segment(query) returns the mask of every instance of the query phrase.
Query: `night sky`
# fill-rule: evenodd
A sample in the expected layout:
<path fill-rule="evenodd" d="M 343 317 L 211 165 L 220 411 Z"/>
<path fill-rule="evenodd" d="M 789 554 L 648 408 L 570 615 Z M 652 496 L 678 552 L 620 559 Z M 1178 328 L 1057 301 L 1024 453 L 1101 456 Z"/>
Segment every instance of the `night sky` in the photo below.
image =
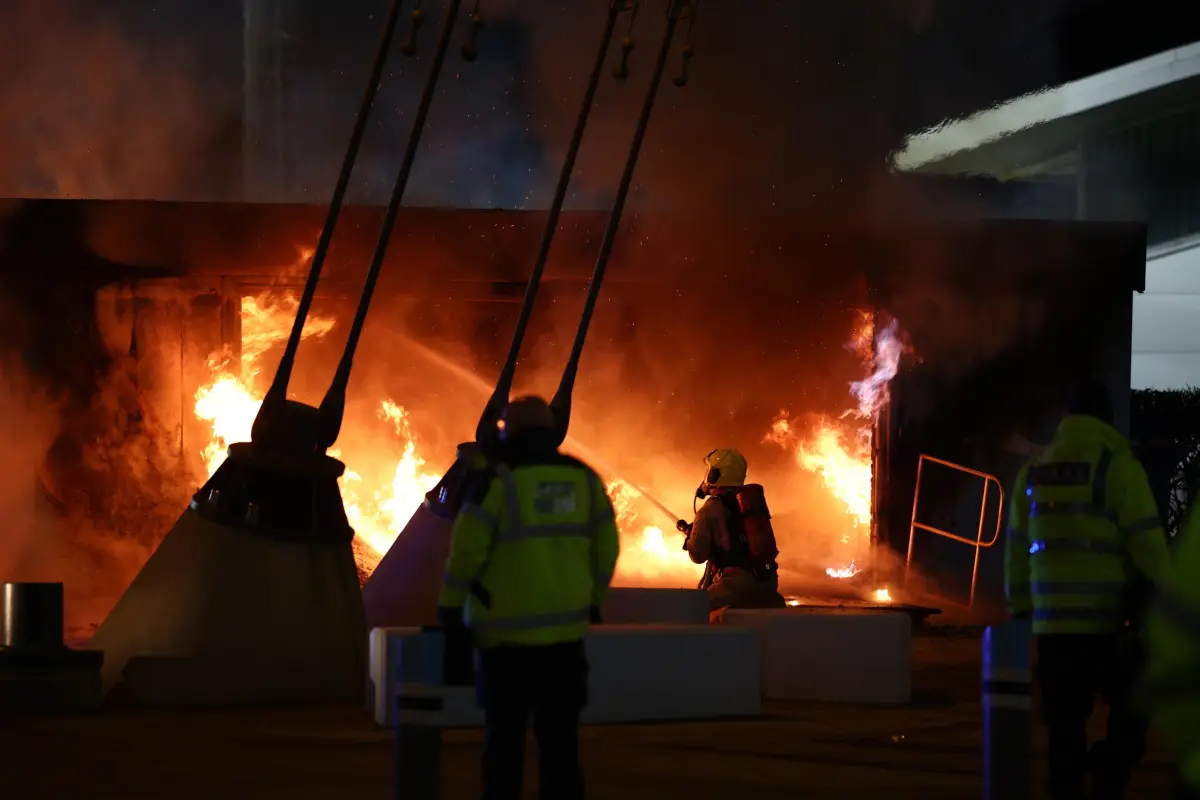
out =
<path fill-rule="evenodd" d="M 702 2 L 694 36 L 693 85 L 681 91 L 666 81 L 639 168 L 633 203 L 658 208 L 742 208 L 794 212 L 855 205 L 882 179 L 887 154 L 911 131 L 1045 85 L 1055 84 L 1200 38 L 1200 31 L 1165 0 L 850 0 L 829 4 L 802 0 L 740 0 L 736 3 Z M 0 9 L 0 194 L 238 200 L 241 190 L 242 26 L 239 0 L 124 0 L 82 4 L 26 0 Z M 599 37 L 605 4 L 599 0 L 484 0 L 485 29 L 480 60 L 468 65 L 451 55 L 407 198 L 411 204 L 522 208 L 546 206 Z M 284 121 L 288 185 L 272 190 L 275 200 L 327 202 L 386 8 L 384 0 L 291 0 L 286 29 Z M 647 3 L 637 22 L 633 79 L 618 85 L 607 74 L 580 162 L 572 206 L 602 207 L 616 182 L 664 20 L 660 1 Z M 352 190 L 353 201 L 383 202 L 391 183 L 434 40 L 433 23 L 423 31 L 425 60 L 393 56 Z M 440 19 L 440 3 L 425 3 L 430 22 Z"/>

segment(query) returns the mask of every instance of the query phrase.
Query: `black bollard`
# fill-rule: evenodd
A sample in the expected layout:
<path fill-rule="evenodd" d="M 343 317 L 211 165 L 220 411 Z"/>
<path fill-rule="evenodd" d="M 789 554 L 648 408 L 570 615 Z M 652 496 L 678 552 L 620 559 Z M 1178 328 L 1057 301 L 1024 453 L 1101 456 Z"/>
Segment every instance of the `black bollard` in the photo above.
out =
<path fill-rule="evenodd" d="M 1031 796 L 1032 726 L 1032 694 L 1031 623 L 1025 620 L 1017 620 L 1002 625 L 987 627 L 983 641 L 983 668 L 982 679 L 984 800 L 1025 800 Z"/>
<path fill-rule="evenodd" d="M 0 649 L 52 651 L 64 647 L 64 616 L 63 583 L 4 583 L 0 588 Z"/>
<path fill-rule="evenodd" d="M 394 741 L 394 797 L 398 800 L 439 800 L 441 796 L 441 757 L 444 710 L 444 693 L 440 684 L 433 682 L 406 682 L 402 680 L 396 686 L 397 717 Z M 435 628 L 425 628 L 422 633 L 421 651 L 441 653 L 444 645 L 442 632 Z M 436 676 L 430 675 L 426 678 L 440 679 L 443 668 L 439 662 Z"/>
<path fill-rule="evenodd" d="M 394 742 L 395 780 L 395 799 L 400 800 L 438 800 L 441 796 L 441 758 L 444 699 L 440 687 L 420 684 L 401 684 L 397 696 L 398 716 Z"/>
<path fill-rule="evenodd" d="M 103 652 L 73 650 L 64 645 L 64 593 L 62 583 L 0 583 L 0 713 L 40 713 L 96 709 L 102 701 L 100 671 L 103 661 Z"/>

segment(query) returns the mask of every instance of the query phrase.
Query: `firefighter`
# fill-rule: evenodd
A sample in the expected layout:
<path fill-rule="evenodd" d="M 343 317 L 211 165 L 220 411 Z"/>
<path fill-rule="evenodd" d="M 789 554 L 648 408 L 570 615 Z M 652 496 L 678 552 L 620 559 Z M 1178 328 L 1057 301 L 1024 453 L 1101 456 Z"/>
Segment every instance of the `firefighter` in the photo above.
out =
<path fill-rule="evenodd" d="M 451 550 L 439 603 L 439 617 L 447 639 L 447 654 L 464 652 L 459 643 L 469 635 L 478 651 L 477 692 L 485 717 L 485 739 L 482 773 L 486 800 L 516 800 L 521 797 L 526 733 L 531 715 L 538 748 L 541 797 L 569 800 L 584 797 L 578 738 L 579 717 L 587 701 L 588 669 L 583 640 L 590 624 L 599 621 L 599 612 L 615 568 L 619 546 L 614 510 L 599 477 L 586 465 L 558 452 L 553 412 L 542 398 L 524 397 L 511 401 L 497 424 L 498 441 L 491 468 L 473 475 L 451 533 Z"/>
<path fill-rule="evenodd" d="M 1148 660 L 1146 674 L 1146 686 L 1155 724 L 1167 740 L 1177 760 L 1180 787 L 1179 797 L 1200 798 L 1200 684 L 1196 677 L 1200 672 L 1200 513 L 1193 498 L 1191 512 L 1184 530 L 1180 533 L 1173 565 L 1148 618 L 1147 633 Z"/>
<path fill-rule="evenodd" d="M 1112 425 L 1112 399 L 1102 383 L 1079 386 L 1051 444 L 1020 469 L 1013 489 L 1006 546 L 1006 590 L 1013 617 L 1032 618 L 1044 719 L 1047 728 L 1050 794 L 1056 800 L 1084 798 L 1088 771 L 1093 772 L 1093 798 L 1121 798 L 1133 768 L 1144 754 L 1147 723 L 1133 708 L 1133 686 L 1139 665 L 1138 621 L 1144 602 L 1144 588 L 1161 579 L 1169 559 L 1164 533 L 1147 477 L 1125 438 Z M 1089 754 L 1085 729 L 1098 693 L 1109 705 L 1106 738 Z"/>
<path fill-rule="evenodd" d="M 777 549 L 761 485 L 746 484 L 747 462 L 743 455 L 734 448 L 717 448 L 705 457 L 706 472 L 695 496 L 704 501 L 691 524 L 680 520 L 676 527 L 686 535 L 685 548 L 694 563 L 707 565 L 700 587 L 708 592 L 711 611 L 727 608 L 776 608 L 786 606 L 778 590 Z"/>

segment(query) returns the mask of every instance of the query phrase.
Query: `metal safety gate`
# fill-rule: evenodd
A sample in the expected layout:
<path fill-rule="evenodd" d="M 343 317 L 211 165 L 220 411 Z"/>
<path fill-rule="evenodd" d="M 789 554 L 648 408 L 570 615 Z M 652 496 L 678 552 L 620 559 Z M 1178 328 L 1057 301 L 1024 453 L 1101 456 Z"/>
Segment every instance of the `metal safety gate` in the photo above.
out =
<path fill-rule="evenodd" d="M 920 530 L 971 546 L 975 550 L 972 570 L 969 599 L 966 607 L 971 608 L 974 603 L 981 551 L 996 544 L 999 538 L 1004 505 L 1004 491 L 1001 482 L 993 475 L 921 453 L 919 457 L 915 486 L 904 581 L 907 585 L 912 565 L 915 535 Z M 973 539 L 920 522 L 918 518 L 920 492 L 924 466 L 928 462 L 983 479 L 983 488 L 976 537 Z M 995 529 L 991 538 L 987 542 L 983 539 L 990 487 L 993 483 L 998 493 L 999 503 Z"/>

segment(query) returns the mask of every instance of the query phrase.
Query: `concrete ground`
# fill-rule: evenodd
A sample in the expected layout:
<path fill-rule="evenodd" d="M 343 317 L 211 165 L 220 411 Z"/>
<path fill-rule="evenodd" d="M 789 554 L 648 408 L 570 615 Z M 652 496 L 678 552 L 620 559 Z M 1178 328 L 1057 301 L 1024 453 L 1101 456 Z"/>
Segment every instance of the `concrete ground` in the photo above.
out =
<path fill-rule="evenodd" d="M 806 703 L 769 703 L 761 719 L 711 723 L 592 727 L 582 732 L 590 798 L 727 799 L 740 793 L 755 798 L 934 800 L 980 797 L 979 633 L 934 628 L 917 634 L 914 644 L 914 703 L 904 708 L 849 707 Z M 0 731 L 0 796 L 40 798 L 246 799 L 287 797 L 293 800 L 391 797 L 391 739 L 357 709 L 185 713 L 111 712 L 89 717 L 3 720 Z M 479 732 L 451 731 L 446 733 L 443 763 L 446 799 L 476 797 Z M 1171 771 L 1162 750 L 1155 745 L 1128 796 L 1134 800 L 1167 797 Z"/>

